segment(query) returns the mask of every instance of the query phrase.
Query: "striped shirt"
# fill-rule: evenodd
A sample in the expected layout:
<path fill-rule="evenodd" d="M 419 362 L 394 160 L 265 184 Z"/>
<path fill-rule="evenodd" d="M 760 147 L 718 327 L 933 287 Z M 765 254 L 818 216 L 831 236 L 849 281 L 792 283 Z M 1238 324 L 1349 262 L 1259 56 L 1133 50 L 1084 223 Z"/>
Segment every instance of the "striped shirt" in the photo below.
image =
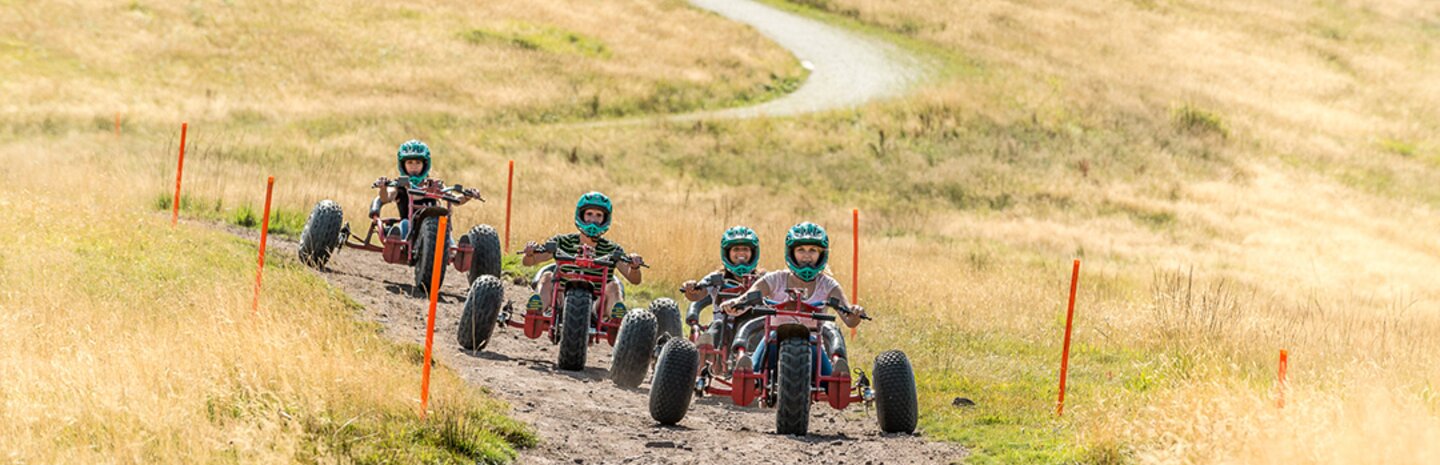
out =
<path fill-rule="evenodd" d="M 563 234 L 552 237 L 545 245 L 546 250 L 562 252 L 569 255 L 579 257 L 582 245 L 581 235 L 578 233 Z M 607 257 L 614 253 L 625 254 L 624 249 L 614 242 L 602 237 L 597 239 L 594 251 L 594 258 Z M 598 276 L 602 273 L 598 270 L 582 268 L 571 264 L 559 263 L 558 271 L 564 273 L 580 273 Z"/>

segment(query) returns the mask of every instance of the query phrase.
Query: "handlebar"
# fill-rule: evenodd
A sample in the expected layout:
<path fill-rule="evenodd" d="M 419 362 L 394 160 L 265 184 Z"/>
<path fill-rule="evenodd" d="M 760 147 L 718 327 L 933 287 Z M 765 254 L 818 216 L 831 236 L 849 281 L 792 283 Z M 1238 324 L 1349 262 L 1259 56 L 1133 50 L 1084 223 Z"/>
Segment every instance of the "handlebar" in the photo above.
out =
<path fill-rule="evenodd" d="M 592 259 L 596 261 L 613 260 L 633 264 L 633 261 L 626 255 L 616 253 L 608 256 L 598 257 Z M 559 251 L 554 251 L 554 258 L 557 260 L 567 260 L 572 261 L 578 259 L 579 257 Z M 543 247 L 534 248 L 533 252 L 539 254 L 552 252 Z M 644 268 L 650 268 L 649 264 L 640 264 L 639 267 Z M 521 250 L 514 254 L 524 256 L 525 251 Z"/>
<path fill-rule="evenodd" d="M 715 275 L 696 283 L 695 289 L 700 290 L 715 288 L 716 289 L 723 288 L 725 283 L 723 277 Z M 677 290 L 682 293 L 685 292 L 683 286 Z"/>
<path fill-rule="evenodd" d="M 465 198 L 471 198 L 485 202 L 485 200 L 477 190 L 465 188 L 463 185 L 457 184 L 437 190 L 440 195 L 435 195 L 435 192 L 428 189 L 412 187 L 406 187 L 407 192 L 410 194 L 440 199 L 453 203 L 459 203 Z M 383 177 L 372 183 L 372 188 L 378 188 L 382 186 L 391 187 L 400 187 L 401 183 L 396 180 L 387 179 Z M 448 195 L 453 193 L 459 193 L 459 196 Z M 439 182 L 437 179 L 428 182 Z"/>
<path fill-rule="evenodd" d="M 770 316 L 774 315 L 783 316 L 789 316 L 809 318 L 821 321 L 827 321 L 831 322 L 835 321 L 836 316 L 822 313 L 816 313 L 800 312 L 785 310 L 778 310 L 771 308 L 754 308 L 749 310 L 749 313 L 756 316 Z"/>
<path fill-rule="evenodd" d="M 831 299 L 826 302 L 825 306 L 836 310 L 847 315 L 856 313 L 848 307 L 844 306 L 839 303 L 839 299 Z M 867 315 L 860 315 L 861 320 L 873 320 Z"/>

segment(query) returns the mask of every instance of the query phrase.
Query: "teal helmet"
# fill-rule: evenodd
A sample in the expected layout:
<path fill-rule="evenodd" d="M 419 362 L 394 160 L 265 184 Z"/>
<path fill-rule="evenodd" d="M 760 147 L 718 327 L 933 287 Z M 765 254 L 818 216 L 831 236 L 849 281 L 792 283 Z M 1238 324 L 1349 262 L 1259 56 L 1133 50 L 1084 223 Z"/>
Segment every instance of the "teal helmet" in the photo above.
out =
<path fill-rule="evenodd" d="M 575 224 L 581 232 L 590 237 L 597 238 L 607 232 L 613 215 L 613 208 L 610 199 L 602 193 L 593 191 L 580 196 L 575 209 Z M 590 208 L 598 208 L 604 212 L 605 218 L 601 224 L 594 224 L 586 223 L 583 218 L 583 211 Z"/>
<path fill-rule="evenodd" d="M 803 281 L 809 282 L 815 280 L 827 266 L 829 242 L 827 233 L 821 226 L 808 222 L 802 222 L 789 229 L 786 236 L 786 262 L 790 270 Z M 794 254 L 794 249 L 802 245 L 814 245 L 825 249 L 821 254 L 817 262 L 811 266 L 802 266 L 797 263 Z"/>
<path fill-rule="evenodd" d="M 407 178 L 412 185 L 418 185 L 426 179 L 431 168 L 431 153 L 429 147 L 424 143 L 416 139 L 412 139 L 400 145 L 397 154 L 397 168 L 402 178 Z M 405 169 L 405 160 L 418 159 L 423 161 L 425 165 L 423 171 L 418 175 L 410 175 Z"/>
<path fill-rule="evenodd" d="M 736 275 L 741 276 L 751 273 L 756 269 L 759 259 L 759 239 L 755 232 L 750 228 L 742 226 L 736 226 L 724 231 L 721 242 L 721 250 L 722 262 L 727 270 Z M 732 263 L 729 257 L 729 250 L 735 245 L 748 245 L 752 251 L 751 257 L 747 263 Z"/>

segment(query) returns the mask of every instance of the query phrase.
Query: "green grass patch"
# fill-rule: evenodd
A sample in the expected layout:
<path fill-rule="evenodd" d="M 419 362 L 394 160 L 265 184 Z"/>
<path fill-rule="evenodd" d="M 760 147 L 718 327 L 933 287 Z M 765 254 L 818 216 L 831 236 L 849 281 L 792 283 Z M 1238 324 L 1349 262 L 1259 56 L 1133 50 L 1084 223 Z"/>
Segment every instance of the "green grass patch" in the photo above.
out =
<path fill-rule="evenodd" d="M 473 44 L 500 43 L 523 49 L 556 54 L 579 56 L 591 58 L 610 58 L 610 52 L 604 43 L 592 37 L 546 25 L 541 25 L 520 21 L 512 21 L 494 29 L 476 28 L 465 31 L 460 34 L 461 39 Z"/>
<path fill-rule="evenodd" d="M 1172 124 L 1179 130 L 1191 134 L 1217 136 L 1223 139 L 1229 137 L 1229 131 L 1221 116 L 1214 112 L 1209 111 L 1189 103 L 1185 103 L 1173 109 L 1171 113 Z"/>
<path fill-rule="evenodd" d="M 263 212 L 247 204 L 228 206 L 220 199 L 213 199 L 182 194 L 180 211 L 182 217 L 226 223 L 248 229 L 258 230 L 263 220 Z M 269 229 L 270 233 L 293 239 L 299 237 L 308 218 L 308 212 L 272 207 Z M 154 196 L 151 202 L 152 208 L 158 211 L 172 211 L 173 194 L 161 193 Z"/>
<path fill-rule="evenodd" d="M 1407 158 L 1412 158 L 1417 155 L 1418 149 L 1416 143 L 1389 138 L 1382 138 L 1379 143 L 1381 150 Z"/>
<path fill-rule="evenodd" d="M 909 319 L 894 312 L 884 312 L 886 331 L 871 331 L 852 343 L 868 354 L 890 349 L 904 349 L 916 368 L 921 410 L 921 427 L 927 437 L 960 443 L 971 451 L 967 464 L 1011 464 L 1124 463 L 1124 445 L 1111 442 L 1086 443 L 1084 419 L 1100 405 L 1112 406 L 1138 403 L 1146 393 L 1170 386 L 1189 365 L 1156 352 L 1107 344 L 1075 343 L 1072 347 L 1065 418 L 1055 416 L 1060 352 L 1059 335 L 1063 334 L 1063 320 L 1046 329 L 1052 337 L 1041 340 L 1030 336 L 983 330 L 967 330 L 953 326 Z M 975 405 L 957 406 L 958 398 L 970 399 Z"/>
<path fill-rule="evenodd" d="M 508 463 L 517 457 L 516 448 L 533 447 L 538 440 L 525 426 L 509 418 L 482 410 L 441 407 L 423 421 L 413 412 L 389 412 L 383 415 L 345 418 L 341 415 L 325 414 L 310 416 L 302 422 L 309 451 L 302 451 L 300 459 L 305 462 L 308 452 L 324 450 L 358 464 L 415 463 L 447 464 Z"/>

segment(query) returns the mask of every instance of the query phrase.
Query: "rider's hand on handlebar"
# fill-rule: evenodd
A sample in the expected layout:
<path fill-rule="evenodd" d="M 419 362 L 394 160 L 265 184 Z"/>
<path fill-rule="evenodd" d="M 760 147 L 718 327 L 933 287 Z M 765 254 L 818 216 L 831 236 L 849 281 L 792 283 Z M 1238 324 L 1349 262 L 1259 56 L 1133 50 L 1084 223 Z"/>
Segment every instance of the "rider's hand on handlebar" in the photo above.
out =
<path fill-rule="evenodd" d="M 386 177 L 381 176 L 372 185 L 373 188 L 385 187 L 389 184 L 390 180 Z"/>
<path fill-rule="evenodd" d="M 534 255 L 538 246 L 536 242 L 532 241 L 528 241 L 524 249 L 524 254 L 526 257 L 530 257 Z"/>
<path fill-rule="evenodd" d="M 628 258 L 630 262 L 633 267 L 642 267 L 647 266 L 642 256 L 638 254 L 630 254 Z"/>
<path fill-rule="evenodd" d="M 697 286 L 697 282 L 694 280 L 689 280 L 682 283 L 681 290 L 682 292 L 687 293 L 693 292 Z"/>
<path fill-rule="evenodd" d="M 732 316 L 737 316 L 744 313 L 745 309 L 738 306 L 736 301 L 739 299 L 732 299 L 721 303 L 719 307 L 721 311 Z"/>

